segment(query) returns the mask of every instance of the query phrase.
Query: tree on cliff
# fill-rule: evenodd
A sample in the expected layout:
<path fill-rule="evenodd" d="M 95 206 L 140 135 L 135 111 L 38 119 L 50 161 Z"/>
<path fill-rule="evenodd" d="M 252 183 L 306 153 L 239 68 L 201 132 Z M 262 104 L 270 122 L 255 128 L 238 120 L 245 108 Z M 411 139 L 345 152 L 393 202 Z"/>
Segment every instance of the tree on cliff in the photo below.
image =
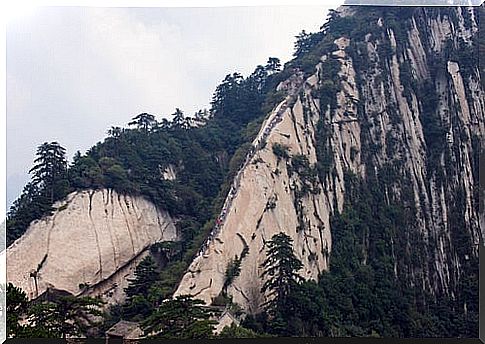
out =
<path fill-rule="evenodd" d="M 132 279 L 128 279 L 129 285 L 125 290 L 127 296 L 129 297 L 138 294 L 142 294 L 146 296 L 150 287 L 153 282 L 157 280 L 158 276 L 157 267 L 156 263 L 151 256 L 146 256 L 137 266 L 134 273 L 135 277 Z"/>
<path fill-rule="evenodd" d="M 123 129 L 120 127 L 116 126 L 112 126 L 107 132 L 108 135 L 113 138 L 119 138 L 123 132 Z"/>
<path fill-rule="evenodd" d="M 127 301 L 123 308 L 123 312 L 124 316 L 136 320 L 135 317 L 146 316 L 153 310 L 153 304 L 149 301 L 150 291 L 154 284 L 159 278 L 159 274 L 157 270 L 157 264 L 151 256 L 146 256 L 137 266 L 134 273 L 134 278 L 128 280 L 129 284 L 127 288 L 124 289 L 127 296 Z"/>
<path fill-rule="evenodd" d="M 156 121 L 155 116 L 152 115 L 147 113 L 142 113 L 131 119 L 133 120 L 127 124 L 130 126 L 136 125 L 137 129 L 147 132 L 153 127 L 156 125 Z"/>
<path fill-rule="evenodd" d="M 275 57 L 270 57 L 267 62 L 265 69 L 269 74 L 273 74 L 278 72 L 281 71 L 281 60 Z"/>
<path fill-rule="evenodd" d="M 193 299 L 189 296 L 183 295 L 173 299 L 166 299 L 160 306 L 147 320 L 142 323 L 142 328 L 149 338 L 158 338 L 191 339 L 209 338 L 213 337 L 214 326 L 217 322 L 210 320 L 211 314 L 209 310 L 201 306 L 204 302 L 201 300 Z"/>
<path fill-rule="evenodd" d="M 29 171 L 32 175 L 31 179 L 24 188 L 20 197 L 12 205 L 7 215 L 7 246 L 22 234 L 33 220 L 38 219 L 47 214 L 52 210 L 52 204 L 56 201 L 65 197 L 69 191 L 69 183 L 67 173 L 67 162 L 65 156 L 65 149 L 56 142 L 46 143 L 38 147 L 33 168 Z"/>
<path fill-rule="evenodd" d="M 51 204 L 56 200 L 65 196 L 69 185 L 67 177 L 67 162 L 65 154 L 65 149 L 57 142 L 46 142 L 38 147 L 36 155 L 37 157 L 34 161 L 34 165 L 29 171 L 32 175 L 32 182 L 36 185 L 42 188 L 44 196 Z"/>
<path fill-rule="evenodd" d="M 176 108 L 174 113 L 172 115 L 173 117 L 171 125 L 172 128 L 189 129 L 191 125 L 192 118 L 188 117 L 186 117 L 184 113 L 180 108 Z"/>
<path fill-rule="evenodd" d="M 311 49 L 315 43 L 315 36 L 310 33 L 308 33 L 304 30 L 302 30 L 296 37 L 295 35 L 296 40 L 294 44 L 294 51 L 293 56 L 298 58 L 310 52 Z"/>
<path fill-rule="evenodd" d="M 280 233 L 273 236 L 267 244 L 267 257 L 262 266 L 264 270 L 261 276 L 263 278 L 268 277 L 262 288 L 262 293 L 267 293 L 269 300 L 263 304 L 262 312 L 253 316 L 248 316 L 242 321 L 241 325 L 260 334 L 270 334 L 280 336 L 324 336 L 329 335 L 329 320 L 324 296 L 315 281 L 304 281 L 298 272 L 303 266 L 293 252 L 292 239 L 284 233 Z"/>
<path fill-rule="evenodd" d="M 261 276 L 262 279 L 266 279 L 261 290 L 262 293 L 267 295 L 269 300 L 263 304 L 263 307 L 271 319 L 275 329 L 279 327 L 278 325 L 285 326 L 284 323 L 285 314 L 288 310 L 289 299 L 293 291 L 297 289 L 303 278 L 297 272 L 304 266 L 295 255 L 292 246 L 292 239 L 286 233 L 281 232 L 272 237 L 270 241 L 266 243 L 267 249 L 266 253 L 267 257 L 261 266 L 264 270 Z"/>
<path fill-rule="evenodd" d="M 40 188 L 32 182 L 29 182 L 24 188 L 20 197 L 14 201 L 7 215 L 7 220 L 6 224 L 7 230 L 7 247 L 17 238 L 22 234 L 31 222 L 33 220 L 41 217 L 51 209 L 51 204 L 46 202 L 44 198 L 42 197 Z"/>

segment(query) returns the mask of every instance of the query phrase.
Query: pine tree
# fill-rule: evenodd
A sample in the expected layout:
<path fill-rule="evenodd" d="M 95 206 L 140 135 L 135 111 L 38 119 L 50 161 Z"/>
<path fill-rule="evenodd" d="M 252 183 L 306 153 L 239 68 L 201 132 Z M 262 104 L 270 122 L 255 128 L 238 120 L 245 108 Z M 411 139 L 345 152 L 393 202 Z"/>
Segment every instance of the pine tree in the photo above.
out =
<path fill-rule="evenodd" d="M 46 142 L 37 148 L 37 157 L 34 161 L 34 165 L 29 171 L 32 175 L 32 183 L 37 186 L 42 187 L 45 198 L 52 204 L 56 200 L 64 197 L 68 189 L 67 168 L 67 161 L 65 155 L 65 149 L 56 142 Z"/>
<path fill-rule="evenodd" d="M 24 326 L 20 324 L 20 320 L 21 320 L 25 317 L 28 307 L 28 301 L 27 297 L 25 293 L 21 288 L 15 287 L 12 283 L 8 283 L 7 288 L 6 298 L 7 310 L 7 321 L 6 325 L 7 331 L 7 337 L 10 338 L 22 336 L 22 334 L 25 330 Z"/>
<path fill-rule="evenodd" d="M 194 115 L 194 118 L 197 122 L 206 124 L 205 123 L 209 120 L 210 117 L 210 114 L 208 110 L 206 109 L 202 110 L 198 110 Z"/>
<path fill-rule="evenodd" d="M 95 319 L 104 315 L 100 308 L 103 303 L 99 298 L 66 296 L 57 299 L 52 302 L 46 302 L 34 303 L 29 310 L 28 322 L 30 337 L 61 338 L 65 338 L 68 336 L 77 336 L 85 334 L 90 329 L 99 324 Z"/>
<path fill-rule="evenodd" d="M 115 138 L 119 138 L 121 135 L 123 131 L 123 129 L 121 127 L 113 126 L 107 131 L 107 134 L 111 137 Z"/>
<path fill-rule="evenodd" d="M 164 295 L 161 295 L 160 291 L 156 288 L 155 283 L 159 278 L 159 273 L 157 270 L 157 265 L 151 256 L 148 256 L 139 263 L 135 270 L 135 277 L 131 279 L 128 279 L 129 283 L 128 287 L 124 290 L 127 296 L 127 301 L 123 307 L 123 313 L 126 318 L 134 320 L 138 320 L 147 316 L 151 313 L 158 302 Z"/>
<path fill-rule="evenodd" d="M 7 233 L 7 247 L 22 234 L 31 222 L 33 220 L 39 218 L 52 208 L 50 204 L 46 202 L 41 193 L 41 189 L 36 185 L 31 182 L 29 182 L 24 188 L 20 197 L 14 201 L 8 212 L 6 224 Z"/>
<path fill-rule="evenodd" d="M 29 302 L 25 293 L 19 288 L 10 283 L 7 286 L 7 336 L 10 338 L 64 338 L 67 336 L 80 335 L 85 334 L 87 330 L 98 324 L 93 318 L 105 316 L 100 309 L 103 303 L 100 299 L 88 297 L 81 297 L 79 298 L 70 296 L 62 297 L 52 301 L 42 301 L 38 300 Z"/>
<path fill-rule="evenodd" d="M 131 119 L 133 120 L 127 124 L 130 126 L 136 125 L 138 130 L 141 130 L 146 133 L 152 128 L 156 125 L 157 121 L 156 122 L 155 116 L 152 115 L 147 113 L 142 113 Z"/>
<path fill-rule="evenodd" d="M 294 50 L 293 56 L 298 58 L 309 52 L 311 48 L 312 44 L 312 34 L 307 33 L 305 30 L 302 30 L 296 37 L 295 35 L 296 41 L 294 44 L 294 46 L 295 52 Z"/>
<path fill-rule="evenodd" d="M 265 67 L 266 71 L 270 74 L 273 74 L 278 72 L 281 71 L 281 64 L 280 59 L 274 57 L 270 57 L 267 62 L 266 66 Z"/>
<path fill-rule="evenodd" d="M 166 338 L 189 339 L 212 338 L 215 322 L 210 320 L 211 312 L 205 308 L 201 306 L 204 302 L 201 300 L 193 300 L 190 296 L 184 295 L 173 299 L 169 299 L 163 302 L 160 306 L 142 325 L 142 327 L 149 338 Z"/>
<path fill-rule="evenodd" d="M 135 277 L 132 279 L 128 279 L 129 285 L 125 290 L 127 296 L 130 297 L 141 294 L 142 295 L 147 296 L 149 290 L 151 285 L 158 279 L 159 274 L 157 271 L 157 266 L 155 260 L 150 256 L 148 256 L 140 262 L 136 268 L 134 273 Z"/>
<path fill-rule="evenodd" d="M 174 128 L 178 128 L 187 129 L 189 126 L 189 121 L 190 119 L 185 117 L 183 112 L 181 109 L 177 108 L 176 108 L 174 113 L 171 115 L 173 116 L 172 125 Z"/>
<path fill-rule="evenodd" d="M 261 266 L 264 270 L 261 276 L 263 279 L 267 278 L 261 290 L 262 293 L 267 293 L 268 301 L 263 305 L 266 311 L 276 320 L 279 316 L 282 310 L 284 309 L 291 292 L 298 286 L 302 279 L 298 272 L 303 266 L 293 252 L 292 245 L 292 239 L 286 233 L 281 232 L 273 236 L 271 240 L 267 243 L 266 259 Z"/>

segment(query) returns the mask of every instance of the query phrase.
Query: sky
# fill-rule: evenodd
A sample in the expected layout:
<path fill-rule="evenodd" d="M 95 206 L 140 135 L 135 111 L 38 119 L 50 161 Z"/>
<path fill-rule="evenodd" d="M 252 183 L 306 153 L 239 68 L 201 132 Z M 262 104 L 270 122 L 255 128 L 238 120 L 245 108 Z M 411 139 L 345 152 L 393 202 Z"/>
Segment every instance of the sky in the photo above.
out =
<path fill-rule="evenodd" d="M 112 126 L 126 126 L 130 119 L 139 113 L 146 112 L 156 115 L 158 119 L 168 116 L 178 107 L 188 114 L 192 114 L 199 109 L 208 108 L 213 91 L 226 75 L 237 71 L 247 76 L 259 64 L 264 64 L 269 57 L 279 57 L 283 63 L 289 60 L 293 51 L 294 36 L 304 29 L 308 32 L 318 31 L 325 20 L 328 6 L 273 6 L 268 7 L 168 8 L 58 7 L 37 8 L 8 22 L 6 31 L 7 127 L 7 208 L 16 199 L 29 179 L 28 171 L 32 165 L 37 146 L 47 141 L 56 141 L 66 148 L 69 160 L 77 150 L 84 152 L 106 136 L 106 131 Z"/>

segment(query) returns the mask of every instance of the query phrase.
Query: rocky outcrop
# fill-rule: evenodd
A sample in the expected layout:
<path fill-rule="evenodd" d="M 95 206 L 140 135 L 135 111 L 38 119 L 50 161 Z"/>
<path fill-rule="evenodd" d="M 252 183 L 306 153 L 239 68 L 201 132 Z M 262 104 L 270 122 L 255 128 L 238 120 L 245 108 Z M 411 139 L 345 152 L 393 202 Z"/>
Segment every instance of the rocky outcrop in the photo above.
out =
<path fill-rule="evenodd" d="M 402 251 L 411 258 L 394 257 L 394 275 L 433 293 L 455 295 L 466 261 L 477 256 L 480 231 L 477 193 L 478 181 L 477 153 L 485 135 L 484 101 L 478 67 L 465 66 L 460 59 L 448 56 L 445 46 L 458 50 L 461 43 L 469 47 L 477 33 L 475 18 L 463 9 L 452 10 L 448 15 L 431 9 L 421 9 L 401 24 L 406 30 L 397 34 L 384 18 L 376 18 L 376 30 L 365 35 L 365 41 L 353 42 L 351 37 L 343 36 L 333 41 L 337 49 L 323 54 L 313 73 L 304 80 L 298 72 L 278 86 L 277 90 L 287 92 L 287 97 L 268 115 L 245 162 L 235 180 L 213 233 L 182 279 L 175 295 L 190 294 L 209 303 L 224 291 L 249 312 L 257 312 L 266 298 L 260 292 L 262 286 L 260 265 L 265 257 L 265 242 L 281 230 L 293 238 L 295 253 L 305 266 L 300 272 L 307 279 L 316 279 L 321 272 L 328 269 L 332 243 L 330 220 L 332 215 L 344 209 L 346 196 L 346 176 L 350 173 L 360 180 L 379 184 L 386 190 L 382 202 L 413 210 L 411 218 L 389 245 L 402 245 Z M 338 83 L 334 106 L 321 103 L 319 94 L 331 80 Z M 236 258 L 241 260 L 241 273 L 227 287 L 225 271 Z M 329 171 L 311 180 L 315 166 L 325 160 L 331 161 Z M 337 75 L 329 75 L 328 63 L 337 60 L 339 67 Z M 301 170 L 293 164 L 301 156 L 305 156 L 308 164 Z M 275 154 L 274 145 L 287 149 L 287 157 Z M 353 15 L 352 11 L 344 10 L 345 15 Z"/>
<path fill-rule="evenodd" d="M 162 172 L 162 179 L 171 181 L 176 180 L 177 172 L 175 167 L 173 166 L 175 165 L 169 164 Z"/>
<path fill-rule="evenodd" d="M 55 211 L 52 215 L 32 223 L 25 234 L 11 245 L 7 250 L 7 280 L 25 291 L 29 298 L 36 298 L 49 288 L 67 292 L 74 295 L 102 295 L 109 303 L 123 299 L 123 290 L 137 263 L 144 257 L 149 246 L 160 241 L 177 240 L 176 229 L 170 216 L 142 197 L 122 195 L 112 190 L 100 190 L 96 191 L 82 191 L 69 194 L 65 201 L 54 204 Z"/>
<path fill-rule="evenodd" d="M 308 279 L 317 279 L 319 274 L 328 268 L 328 260 L 331 249 L 330 216 L 335 209 L 342 210 L 344 195 L 344 169 L 349 168 L 360 174 L 364 173 L 360 161 L 360 128 L 356 118 L 356 102 L 359 96 L 355 86 L 355 74 L 351 60 L 345 52 L 349 40 L 341 39 L 335 42 L 339 49 L 332 54 L 338 57 L 342 67 L 340 73 L 347 80 L 338 96 L 339 111 L 335 114 L 326 111 L 324 115 L 326 124 L 333 128 L 335 134 L 329 137 L 333 159 L 338 162 L 336 167 L 337 175 L 320 183 L 316 174 L 317 153 L 316 148 L 316 133 L 321 111 L 319 101 L 312 95 L 321 82 L 321 63 L 317 67 L 317 72 L 305 80 L 298 73 L 278 86 L 278 90 L 284 90 L 289 94 L 267 118 L 253 144 L 253 148 L 237 177 L 222 211 L 221 225 L 211 236 L 204 249 L 194 261 L 183 278 L 175 295 L 190 294 L 209 303 L 222 292 L 225 282 L 225 272 L 232 260 L 242 257 L 240 274 L 230 285 L 227 291 L 236 302 L 251 312 L 256 312 L 265 300 L 260 291 L 263 282 L 260 278 L 262 271 L 260 266 L 265 257 L 265 242 L 279 232 L 286 232 L 294 241 L 295 252 L 304 265 L 301 274 Z M 287 159 L 274 153 L 275 146 L 282 147 L 288 155 Z M 307 158 L 307 165 L 297 168 L 295 160 L 302 157 Z M 306 177 L 307 172 L 313 175 L 313 180 Z"/>
<path fill-rule="evenodd" d="M 367 51 L 360 52 L 369 63 L 369 68 L 359 71 L 362 81 L 360 87 L 362 98 L 366 100 L 362 108 L 368 131 L 365 135 L 368 149 L 364 158 L 369 170 L 375 170 L 375 180 L 388 185 L 387 202 L 395 204 L 408 204 L 410 199 L 414 211 L 413 226 L 407 230 L 422 239 L 423 247 L 418 249 L 409 238 L 404 244 L 407 252 L 414 252 L 420 262 L 413 266 L 396 263 L 396 274 L 433 293 L 456 294 L 463 267 L 472 256 L 477 256 L 480 231 L 478 216 L 478 200 L 475 195 L 478 184 L 478 155 L 485 136 L 483 90 L 480 86 L 478 66 L 471 66 L 455 52 L 468 47 L 471 51 L 472 41 L 477 34 L 477 27 L 473 15 L 465 19 L 469 9 L 457 8 L 447 15 L 438 11 L 421 10 L 408 21 L 407 37 L 396 38 L 396 34 L 392 28 L 387 28 L 385 35 L 366 36 Z M 386 57 L 378 50 L 389 41 L 393 53 Z M 397 180 L 384 182 L 385 176 L 391 170 Z M 466 74 L 461 73 L 466 68 Z"/>

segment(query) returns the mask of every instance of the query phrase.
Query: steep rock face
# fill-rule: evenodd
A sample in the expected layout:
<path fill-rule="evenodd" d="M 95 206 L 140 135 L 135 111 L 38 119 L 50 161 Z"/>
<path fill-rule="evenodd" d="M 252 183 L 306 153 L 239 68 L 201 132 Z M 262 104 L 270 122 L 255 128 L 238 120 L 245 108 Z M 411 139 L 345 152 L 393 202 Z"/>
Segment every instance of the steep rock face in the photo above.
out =
<path fill-rule="evenodd" d="M 317 72 L 304 81 L 301 75 L 296 75 L 280 85 L 278 89 L 287 91 L 288 95 L 267 118 L 253 144 L 254 152 L 250 153 L 233 186 L 234 193 L 230 193 L 223 209 L 224 220 L 221 226 L 211 237 L 206 247 L 193 262 L 174 295 L 191 294 L 209 303 L 223 291 L 226 279 L 225 272 L 233 260 L 242 257 L 241 273 L 226 289 L 234 301 L 251 312 L 256 312 L 265 300 L 260 291 L 263 282 L 260 278 L 262 271 L 260 266 L 264 259 L 265 242 L 278 232 L 286 232 L 294 241 L 295 253 L 304 264 L 301 274 L 308 279 L 317 279 L 319 274 L 328 268 L 328 260 L 331 248 L 330 216 L 335 209 L 342 210 L 344 197 L 343 170 L 348 168 L 359 174 L 363 173 L 360 162 L 360 128 L 355 117 L 355 103 L 359 96 L 354 83 L 355 74 L 351 61 L 345 52 L 349 40 L 343 39 L 336 41 L 339 49 L 333 53 L 342 65 L 340 74 L 348 79 L 338 96 L 339 110 L 331 119 L 329 110 L 324 116 L 324 121 L 333 128 L 334 133 L 329 139 L 329 145 L 334 148 L 331 154 L 336 163 L 337 178 L 328 177 L 323 184 L 318 181 L 315 166 L 317 162 L 316 135 L 320 115 L 319 100 L 312 95 L 321 81 L 321 63 L 317 67 Z M 279 157 L 272 151 L 275 144 L 287 150 L 288 158 Z M 308 164 L 300 167 L 296 161 L 302 157 L 306 157 Z"/>
<path fill-rule="evenodd" d="M 369 171 L 374 171 L 375 181 L 386 186 L 386 202 L 397 204 L 408 204 L 414 211 L 412 223 L 407 230 L 410 236 L 415 235 L 421 243 L 413 247 L 409 237 L 400 242 L 405 245 L 406 255 L 417 255 L 419 263 L 406 265 L 396 256 L 395 272 L 411 282 L 433 292 L 455 295 L 467 260 L 478 255 L 480 228 L 478 221 L 478 200 L 475 195 L 478 185 L 478 153 L 484 138 L 484 104 L 478 67 L 456 52 L 467 48 L 470 54 L 472 42 L 477 36 L 477 26 L 473 9 L 457 8 L 447 14 L 428 9 L 418 11 L 405 23 L 406 31 L 398 39 L 392 28 L 386 28 L 386 34 L 380 35 L 375 34 L 366 36 L 366 49 L 356 52 L 368 60 L 368 67 L 360 69 L 361 81 L 360 86 L 362 98 L 367 100 L 362 104 L 361 118 L 369 129 L 362 137 L 366 141 L 365 160 Z M 385 44 L 390 44 L 391 52 L 386 55 L 378 52 Z M 400 180 L 386 180 L 385 174 L 392 170 L 391 175 Z"/>
<path fill-rule="evenodd" d="M 26 233 L 7 249 L 7 280 L 25 291 L 30 299 L 42 294 L 49 288 L 68 292 L 74 295 L 102 295 L 110 302 L 122 299 L 127 277 L 131 274 L 135 266 L 144 256 L 148 247 L 155 242 L 167 240 L 177 240 L 176 230 L 172 220 L 168 214 L 156 208 L 153 204 L 141 197 L 127 196 L 119 194 L 111 190 L 81 191 L 70 194 L 65 201 L 56 203 L 53 215 L 32 223 Z"/>
<path fill-rule="evenodd" d="M 260 265 L 265 258 L 264 242 L 281 230 L 292 237 L 296 254 L 304 264 L 301 274 L 306 278 L 316 279 L 320 272 L 329 268 L 332 238 L 331 217 L 345 208 L 346 184 L 349 174 L 370 185 L 378 185 L 385 190 L 382 201 L 388 205 L 397 205 L 408 217 L 401 230 L 387 244 L 392 246 L 395 276 L 413 287 L 418 287 L 432 293 L 456 295 L 468 261 L 478 255 L 478 242 L 480 235 L 478 197 L 478 153 L 485 134 L 483 90 L 480 85 L 479 67 L 470 64 L 458 51 L 470 48 L 477 35 L 476 16 L 472 9 L 458 8 L 447 12 L 430 9 L 417 10 L 400 25 L 404 28 L 398 31 L 383 18 L 375 17 L 375 30 L 366 34 L 364 40 L 343 36 L 334 41 L 335 50 L 323 53 L 314 74 L 304 79 L 297 73 L 277 88 L 289 94 L 269 115 L 253 145 L 253 149 L 238 175 L 221 214 L 221 225 L 217 227 L 184 276 L 175 294 L 190 294 L 209 303 L 224 290 L 249 312 L 257 312 L 265 297 L 259 293 L 262 285 Z M 225 272 L 234 259 L 242 259 L 240 274 L 227 286 Z M 322 103 L 320 94 L 328 87 L 329 80 L 338 83 L 337 91 L 333 94 L 334 104 Z M 276 143 L 288 148 L 288 158 L 276 156 L 271 147 Z M 316 180 L 311 178 L 316 164 L 328 165 Z M 299 155 L 305 155 L 309 164 L 302 169 L 294 165 Z M 340 11 L 342 16 L 354 16 L 353 10 L 346 8 Z M 330 70 L 335 62 L 339 64 L 336 74 Z"/>

